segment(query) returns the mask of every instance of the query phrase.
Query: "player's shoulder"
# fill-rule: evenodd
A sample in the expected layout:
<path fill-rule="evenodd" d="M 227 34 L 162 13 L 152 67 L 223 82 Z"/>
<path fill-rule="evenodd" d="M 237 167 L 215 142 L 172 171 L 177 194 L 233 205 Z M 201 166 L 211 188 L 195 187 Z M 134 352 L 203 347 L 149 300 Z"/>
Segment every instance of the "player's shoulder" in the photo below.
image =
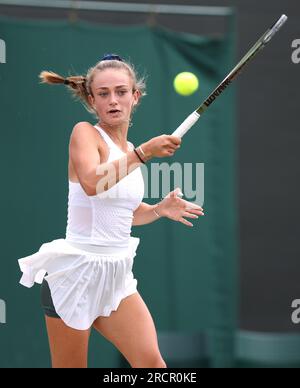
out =
<path fill-rule="evenodd" d="M 75 139 L 79 139 L 83 137 L 86 139 L 88 137 L 94 137 L 96 132 L 96 130 L 94 126 L 90 123 L 85 121 L 82 121 L 75 124 L 72 130 L 71 137 L 70 135 L 71 140 L 75 138 Z"/>
<path fill-rule="evenodd" d="M 91 123 L 85 121 L 81 121 L 81 122 L 76 123 L 73 128 L 72 133 L 73 134 L 75 134 L 83 132 L 83 131 L 88 132 L 94 132 L 95 128 L 94 127 Z"/>
<path fill-rule="evenodd" d="M 87 145 L 92 147 L 93 146 L 97 147 L 100 153 L 105 151 L 107 147 L 106 143 L 99 132 L 94 126 L 94 125 L 88 122 L 83 121 L 75 124 L 72 131 L 69 144 L 72 148 L 73 145 L 75 148 L 85 146 Z"/>

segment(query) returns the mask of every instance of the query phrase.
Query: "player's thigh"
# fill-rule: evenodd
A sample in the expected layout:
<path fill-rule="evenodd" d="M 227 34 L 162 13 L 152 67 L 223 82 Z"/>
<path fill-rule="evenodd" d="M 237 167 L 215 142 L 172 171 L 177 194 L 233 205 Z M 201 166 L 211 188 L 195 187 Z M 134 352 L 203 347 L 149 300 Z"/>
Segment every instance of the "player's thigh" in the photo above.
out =
<path fill-rule="evenodd" d="M 164 363 L 159 352 L 156 329 L 151 315 L 145 303 L 139 293 L 137 292 L 122 300 L 117 310 L 112 312 L 109 317 L 98 317 L 95 321 L 93 326 L 107 339 L 115 345 L 132 366 L 151 367 L 151 365 L 162 368 Z"/>
<path fill-rule="evenodd" d="M 45 316 L 47 330 L 50 348 L 52 364 L 53 368 L 87 368 L 87 361 L 88 345 L 90 333 L 90 329 L 86 330 L 76 330 L 66 325 L 61 319 L 47 316 Z"/>

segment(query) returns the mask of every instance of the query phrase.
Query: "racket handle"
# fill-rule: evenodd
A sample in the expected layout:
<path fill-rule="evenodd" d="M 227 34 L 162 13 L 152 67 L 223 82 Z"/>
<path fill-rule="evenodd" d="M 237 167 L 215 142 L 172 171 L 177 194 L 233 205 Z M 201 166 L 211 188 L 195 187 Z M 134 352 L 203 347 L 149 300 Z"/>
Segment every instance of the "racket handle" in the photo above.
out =
<path fill-rule="evenodd" d="M 181 137 L 196 123 L 200 116 L 195 110 L 194 112 L 187 117 L 182 123 L 172 134 L 174 136 Z"/>

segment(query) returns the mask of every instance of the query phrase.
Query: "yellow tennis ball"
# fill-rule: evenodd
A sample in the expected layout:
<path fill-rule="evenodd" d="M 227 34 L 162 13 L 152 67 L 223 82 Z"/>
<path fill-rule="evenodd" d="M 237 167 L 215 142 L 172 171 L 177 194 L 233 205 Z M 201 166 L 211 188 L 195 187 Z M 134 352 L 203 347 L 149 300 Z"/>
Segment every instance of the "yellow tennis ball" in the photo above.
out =
<path fill-rule="evenodd" d="M 177 93 L 186 96 L 193 94 L 198 88 L 199 86 L 199 82 L 197 76 L 190 72 L 182 72 L 177 75 L 174 80 L 174 87 Z"/>

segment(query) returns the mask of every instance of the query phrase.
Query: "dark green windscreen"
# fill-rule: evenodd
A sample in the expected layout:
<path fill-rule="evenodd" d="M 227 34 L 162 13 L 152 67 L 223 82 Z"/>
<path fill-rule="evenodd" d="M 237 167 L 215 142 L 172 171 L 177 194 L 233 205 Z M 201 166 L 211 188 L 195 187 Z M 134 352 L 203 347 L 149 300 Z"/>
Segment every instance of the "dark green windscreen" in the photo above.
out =
<path fill-rule="evenodd" d="M 47 338 L 39 297 L 39 286 L 27 289 L 18 284 L 20 274 L 17 259 L 31 254 L 38 250 L 41 244 L 65 236 L 68 186 L 68 141 L 74 124 L 80 121 L 96 122 L 80 103 L 73 100 L 64 86 L 39 85 L 38 75 L 41 70 L 51 70 L 63 75 L 83 74 L 106 53 L 113 52 L 133 62 L 141 75 L 147 74 L 147 94 L 134 116 L 128 139 L 137 145 L 163 133 L 170 134 L 208 95 L 233 66 L 234 42 L 232 33 L 221 39 L 172 32 L 156 27 L 141 26 L 133 27 L 97 26 L 83 22 L 74 23 L 55 21 L 22 21 L 0 18 L 0 36 L 6 43 L 6 64 L 0 64 L 1 142 L 1 189 L 2 249 L 0 281 L 0 298 L 6 302 L 6 324 L 0 325 L 0 365 L 10 367 L 37 367 L 50 366 Z M 236 326 L 237 232 L 235 99 L 234 86 L 231 86 L 211 107 L 183 139 L 181 148 L 172 158 L 156 159 L 147 165 L 148 171 L 157 169 L 161 163 L 179 163 L 185 174 L 184 166 L 193 166 L 193 190 L 203 183 L 195 175 L 196 163 L 204 163 L 204 202 L 205 216 L 195 221 L 193 229 L 167 219 L 141 227 L 133 227 L 131 235 L 141 237 L 134 268 L 139 290 L 151 312 L 158 330 L 188 332 L 202 331 L 208 335 L 210 357 L 213 365 L 230 365 L 232 360 L 233 333 Z M 118 366 L 119 358 L 113 346 L 93 333 L 90 350 L 90 366 L 109 367 Z M 173 80 L 177 73 L 189 70 L 198 76 L 201 86 L 196 93 L 188 97 L 177 95 L 173 87 Z M 158 198 L 144 198 L 145 202 L 156 203 Z M 185 184 L 180 185 L 185 194 Z M 172 180 L 170 190 L 175 189 Z"/>

